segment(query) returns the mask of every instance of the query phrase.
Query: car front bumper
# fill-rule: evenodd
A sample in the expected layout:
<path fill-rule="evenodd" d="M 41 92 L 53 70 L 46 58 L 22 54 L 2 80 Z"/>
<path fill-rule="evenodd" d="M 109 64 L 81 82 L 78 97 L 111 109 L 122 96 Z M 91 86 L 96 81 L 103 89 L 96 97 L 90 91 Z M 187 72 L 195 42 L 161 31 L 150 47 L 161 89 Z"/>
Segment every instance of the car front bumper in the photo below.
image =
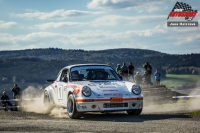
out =
<path fill-rule="evenodd" d="M 123 98 L 123 101 L 121 102 L 111 102 L 110 99 L 76 99 L 76 103 L 77 111 L 80 112 L 96 112 L 113 111 L 122 111 L 138 109 L 142 109 L 143 107 L 143 98 L 141 97 L 139 98 Z"/>

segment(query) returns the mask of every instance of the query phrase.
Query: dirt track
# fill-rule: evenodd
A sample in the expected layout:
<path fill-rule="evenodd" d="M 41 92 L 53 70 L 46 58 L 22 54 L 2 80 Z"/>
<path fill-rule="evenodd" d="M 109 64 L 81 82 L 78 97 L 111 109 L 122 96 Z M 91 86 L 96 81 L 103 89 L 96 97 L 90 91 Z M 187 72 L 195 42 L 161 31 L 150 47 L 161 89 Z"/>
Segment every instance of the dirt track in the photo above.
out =
<path fill-rule="evenodd" d="M 30 113 L 26 112 L 13 112 L 7 111 L 9 112 L 0 111 L 0 119 L 1 117 L 0 126 L 0 132 L 121 132 L 119 133 L 126 132 L 200 132 L 200 116 L 193 117 L 176 112 L 174 113 L 152 113 L 148 114 L 144 113 L 138 116 L 129 116 L 124 112 L 107 114 L 93 113 L 83 115 L 82 119 L 76 120 L 72 120 L 65 116 L 66 117 L 60 118 L 51 116 L 43 114 Z"/>

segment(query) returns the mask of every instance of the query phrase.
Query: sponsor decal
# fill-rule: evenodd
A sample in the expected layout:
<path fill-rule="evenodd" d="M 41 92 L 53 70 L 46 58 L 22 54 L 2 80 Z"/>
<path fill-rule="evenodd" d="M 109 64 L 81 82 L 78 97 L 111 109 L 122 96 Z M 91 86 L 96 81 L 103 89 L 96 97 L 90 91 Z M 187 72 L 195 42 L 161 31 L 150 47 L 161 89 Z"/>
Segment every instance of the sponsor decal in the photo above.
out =
<path fill-rule="evenodd" d="M 63 87 L 65 88 L 63 89 L 72 88 L 74 89 L 74 94 L 78 94 L 80 91 L 80 87 L 75 85 L 68 85 Z"/>
<path fill-rule="evenodd" d="M 121 97 L 111 97 L 110 100 L 110 102 L 123 102 L 123 98 Z"/>
<path fill-rule="evenodd" d="M 100 88 L 116 88 L 116 87 L 111 85 L 107 85 L 103 86 L 104 85 L 99 85 Z"/>
<path fill-rule="evenodd" d="M 119 91 L 117 90 L 102 90 L 105 91 Z"/>
<path fill-rule="evenodd" d="M 107 97 L 122 97 L 122 94 L 118 93 L 105 93 L 104 96 Z"/>
<path fill-rule="evenodd" d="M 186 21 L 168 21 L 167 24 L 168 27 L 198 27 L 198 22 L 196 21 L 192 22 L 193 18 L 194 19 L 198 12 L 197 10 L 193 10 L 191 6 L 190 5 L 186 3 L 180 2 L 177 1 L 171 12 L 169 14 L 167 20 L 170 18 L 176 17 L 177 18 L 185 18 Z"/>

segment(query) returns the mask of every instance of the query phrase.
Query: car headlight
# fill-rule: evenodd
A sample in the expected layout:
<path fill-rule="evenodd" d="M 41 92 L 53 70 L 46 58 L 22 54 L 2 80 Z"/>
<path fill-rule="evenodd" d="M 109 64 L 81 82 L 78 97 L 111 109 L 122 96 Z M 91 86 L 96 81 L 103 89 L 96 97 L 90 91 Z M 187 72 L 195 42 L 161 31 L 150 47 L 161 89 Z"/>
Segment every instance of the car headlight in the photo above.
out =
<path fill-rule="evenodd" d="M 132 92 L 137 95 L 139 95 L 141 93 L 141 89 L 139 85 L 133 85 L 132 88 Z"/>
<path fill-rule="evenodd" d="M 84 86 L 82 89 L 82 94 L 87 97 L 89 97 L 92 93 L 91 89 L 87 86 Z"/>

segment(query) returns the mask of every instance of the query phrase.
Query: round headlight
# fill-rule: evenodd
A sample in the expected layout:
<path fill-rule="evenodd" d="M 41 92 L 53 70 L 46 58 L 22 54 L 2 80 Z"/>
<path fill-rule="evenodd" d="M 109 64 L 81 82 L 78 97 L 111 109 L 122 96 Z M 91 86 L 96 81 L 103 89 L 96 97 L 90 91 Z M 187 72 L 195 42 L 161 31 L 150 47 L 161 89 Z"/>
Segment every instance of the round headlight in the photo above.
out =
<path fill-rule="evenodd" d="M 82 89 L 82 94 L 87 97 L 89 97 L 92 93 L 91 89 L 87 86 L 84 86 Z"/>
<path fill-rule="evenodd" d="M 137 95 L 139 95 L 141 93 L 141 89 L 139 85 L 133 85 L 132 88 L 132 92 Z"/>

